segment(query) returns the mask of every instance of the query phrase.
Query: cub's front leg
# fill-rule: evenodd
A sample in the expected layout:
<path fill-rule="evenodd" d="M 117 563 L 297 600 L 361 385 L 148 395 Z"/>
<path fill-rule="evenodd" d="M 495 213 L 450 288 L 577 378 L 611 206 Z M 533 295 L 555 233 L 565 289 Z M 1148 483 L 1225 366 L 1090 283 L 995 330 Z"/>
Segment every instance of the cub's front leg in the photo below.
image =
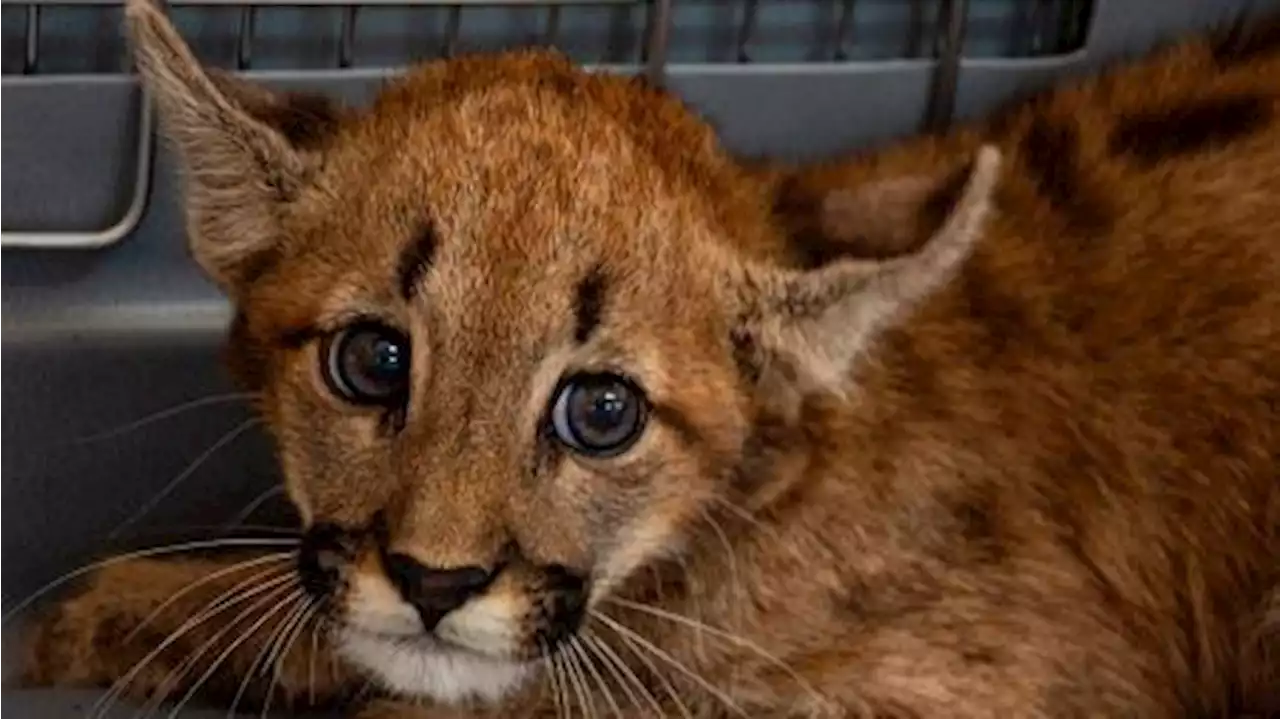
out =
<path fill-rule="evenodd" d="M 112 687 L 122 699 L 167 702 L 187 701 L 248 709 L 262 706 L 270 694 L 272 706 L 296 708 L 334 704 L 360 684 L 334 657 L 326 640 L 321 609 L 311 604 L 297 581 L 291 552 L 272 555 L 242 555 L 227 559 L 130 560 L 97 570 L 86 588 L 32 621 L 26 641 L 19 683 L 25 686 L 77 686 Z"/>

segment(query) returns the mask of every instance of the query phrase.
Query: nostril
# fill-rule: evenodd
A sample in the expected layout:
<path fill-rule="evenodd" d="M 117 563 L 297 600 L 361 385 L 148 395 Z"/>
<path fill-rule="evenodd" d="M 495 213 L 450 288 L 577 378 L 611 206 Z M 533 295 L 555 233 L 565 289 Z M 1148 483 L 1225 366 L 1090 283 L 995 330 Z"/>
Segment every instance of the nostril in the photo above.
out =
<path fill-rule="evenodd" d="M 418 610 L 428 630 L 434 627 L 444 615 L 465 603 L 468 599 L 484 590 L 492 581 L 494 573 L 479 566 L 445 569 L 429 568 L 406 554 L 391 553 L 383 557 L 388 575 L 403 597 Z"/>
<path fill-rule="evenodd" d="M 345 534 L 334 524 L 318 524 L 312 526 L 304 535 L 298 554 L 298 570 L 303 588 L 315 597 L 323 597 L 333 592 L 340 578 L 340 570 L 347 557 L 348 549 L 345 543 Z"/>

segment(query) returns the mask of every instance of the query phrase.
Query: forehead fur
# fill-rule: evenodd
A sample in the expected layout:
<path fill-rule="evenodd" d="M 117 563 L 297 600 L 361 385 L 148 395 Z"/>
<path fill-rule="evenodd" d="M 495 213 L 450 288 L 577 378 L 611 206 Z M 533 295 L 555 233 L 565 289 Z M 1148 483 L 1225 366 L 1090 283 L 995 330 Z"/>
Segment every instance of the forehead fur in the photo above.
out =
<path fill-rule="evenodd" d="M 391 305 L 406 288 L 398 287 L 415 242 L 429 242 L 439 285 L 472 284 L 481 275 L 521 282 L 515 275 L 540 276 L 543 269 L 560 268 L 576 277 L 601 263 L 622 271 L 669 269 L 671 249 L 684 256 L 689 245 L 712 237 L 729 238 L 749 249 L 778 243 L 756 186 L 721 150 L 711 129 L 673 98 L 638 79 L 582 72 L 553 51 L 522 51 L 430 63 L 391 83 L 368 109 L 343 125 L 329 148 L 315 183 L 282 218 L 283 242 L 272 266 L 260 273 L 262 287 L 249 297 L 270 300 L 283 331 L 326 312 L 303 299 L 346 305 Z M 473 278 L 449 277 L 450 270 L 465 266 Z M 507 294 L 533 288 L 505 287 Z"/>

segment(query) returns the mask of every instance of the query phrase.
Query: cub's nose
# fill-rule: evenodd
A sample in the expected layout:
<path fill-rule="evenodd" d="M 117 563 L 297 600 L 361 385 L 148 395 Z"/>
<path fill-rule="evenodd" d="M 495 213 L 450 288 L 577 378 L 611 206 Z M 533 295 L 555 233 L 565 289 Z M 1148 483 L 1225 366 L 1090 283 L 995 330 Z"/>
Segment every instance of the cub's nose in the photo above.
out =
<path fill-rule="evenodd" d="M 495 573 L 477 566 L 448 569 L 431 568 L 404 554 L 391 552 L 384 557 L 387 574 L 404 599 L 416 608 L 427 631 L 432 630 L 446 614 L 465 603 L 468 599 L 483 591 L 493 580 Z"/>
<path fill-rule="evenodd" d="M 304 589 L 317 598 L 322 598 L 332 593 L 338 584 L 342 565 L 349 557 L 350 549 L 348 545 L 347 534 L 334 524 L 320 523 L 309 528 L 303 536 L 297 558 L 299 576 Z"/>

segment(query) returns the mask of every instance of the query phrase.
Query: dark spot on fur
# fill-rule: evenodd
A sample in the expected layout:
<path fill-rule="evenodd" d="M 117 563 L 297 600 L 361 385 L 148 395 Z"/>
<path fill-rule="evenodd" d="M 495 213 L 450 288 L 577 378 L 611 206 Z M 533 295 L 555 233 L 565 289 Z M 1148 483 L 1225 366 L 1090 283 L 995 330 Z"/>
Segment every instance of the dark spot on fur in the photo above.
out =
<path fill-rule="evenodd" d="M 1019 297 L 1005 291 L 994 273 L 987 270 L 980 261 L 973 261 L 965 267 L 959 286 L 972 318 L 983 334 L 985 341 L 983 349 L 993 357 L 1006 355 L 1018 341 L 1034 337 L 1038 329 L 1038 325 L 1023 301 Z"/>
<path fill-rule="evenodd" d="M 1280 13 L 1273 12 L 1263 18 L 1252 20 L 1242 14 L 1227 30 L 1211 40 L 1211 51 L 1214 61 L 1223 69 L 1246 64 L 1252 61 L 1280 52 Z"/>
<path fill-rule="evenodd" d="M 1269 123 L 1271 101 L 1258 96 L 1242 95 L 1231 97 L 1208 98 L 1160 110 L 1148 110 L 1123 117 L 1118 121 L 1109 138 L 1109 150 L 1114 154 L 1125 154 L 1147 164 L 1154 164 L 1169 158 L 1216 149 L 1261 130 Z"/>
<path fill-rule="evenodd" d="M 321 328 L 309 325 L 285 329 L 277 336 L 277 342 L 286 349 L 296 350 L 325 336 L 326 332 Z"/>
<path fill-rule="evenodd" d="M 965 544 L 966 554 L 982 564 L 996 564 L 1006 560 L 1007 554 L 999 512 L 999 502 L 993 491 L 989 489 L 974 491 L 962 497 L 949 508 L 955 520 Z"/>
<path fill-rule="evenodd" d="M 283 259 L 283 254 L 277 247 L 268 247 L 250 255 L 239 263 L 237 275 L 237 282 L 242 286 L 252 285 L 268 273 L 277 268 Z"/>
<path fill-rule="evenodd" d="M 651 409 L 653 416 L 659 420 L 662 424 L 671 429 L 685 446 L 698 446 L 703 443 L 703 437 L 697 426 L 691 422 L 687 416 L 677 408 L 670 405 L 654 403 Z"/>
<path fill-rule="evenodd" d="M 760 380 L 761 370 L 758 345 L 753 335 L 747 330 L 743 328 L 736 328 L 730 334 L 730 341 L 732 357 L 739 373 L 748 385 L 755 385 Z"/>
<path fill-rule="evenodd" d="M 553 648 L 575 636 L 586 616 L 586 599 L 588 582 L 586 576 L 561 565 L 553 564 L 544 567 L 541 579 L 542 591 L 536 609 L 538 627 L 536 633 L 540 643 L 549 648 Z"/>
<path fill-rule="evenodd" d="M 972 647 L 961 650 L 961 659 L 969 665 L 987 666 L 995 664 L 996 660 L 994 652 L 990 649 L 978 647 Z"/>
<path fill-rule="evenodd" d="M 400 296 L 406 300 L 411 299 L 416 293 L 417 288 L 423 276 L 429 269 L 433 260 L 437 244 L 437 237 L 432 224 L 428 221 L 419 230 L 417 235 L 401 254 L 397 267 L 397 279 Z"/>
<path fill-rule="evenodd" d="M 607 286 L 607 279 L 601 266 L 595 265 L 578 284 L 575 295 L 575 322 L 574 339 L 579 344 L 586 343 L 600 325 Z"/>
<path fill-rule="evenodd" d="M 1058 214 L 1070 233 L 1085 237 L 1105 234 L 1110 225 L 1112 214 L 1109 205 L 1087 182 L 1079 161 L 1079 140 L 1077 127 L 1066 121 L 1055 123 L 1044 114 L 1036 114 L 1020 143 L 1024 166 L 1033 179 L 1039 193 Z"/>
<path fill-rule="evenodd" d="M 407 417 L 407 406 L 401 405 L 389 408 L 380 415 L 379 420 L 379 431 L 383 436 L 390 437 L 394 436 L 404 429 Z"/>
<path fill-rule="evenodd" d="M 251 392 L 257 392 L 265 386 L 268 376 L 268 359 L 250 333 L 247 318 L 242 310 L 237 309 L 230 324 L 226 342 L 222 350 L 223 359 L 233 380 L 241 389 Z"/>

